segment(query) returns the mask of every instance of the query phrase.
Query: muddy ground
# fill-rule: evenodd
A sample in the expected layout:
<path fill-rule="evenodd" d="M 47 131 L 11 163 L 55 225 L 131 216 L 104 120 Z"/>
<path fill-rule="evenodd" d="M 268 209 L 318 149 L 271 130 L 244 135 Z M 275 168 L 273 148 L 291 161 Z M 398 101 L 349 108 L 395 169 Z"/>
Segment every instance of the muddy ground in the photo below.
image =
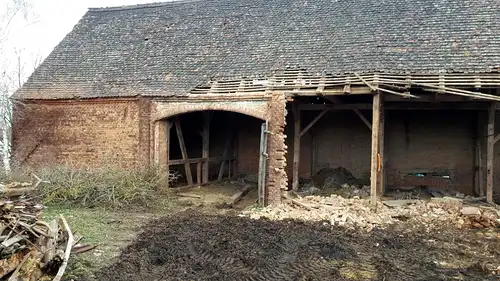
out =
<path fill-rule="evenodd" d="M 418 226 L 404 222 L 387 229 L 375 229 L 371 232 L 334 227 L 322 222 L 311 223 L 288 221 L 253 220 L 232 215 L 208 214 L 192 209 L 156 220 L 145 226 L 134 242 L 123 250 L 117 262 L 97 272 L 97 280 L 159 281 L 164 280 L 386 280 L 500 280 L 489 271 L 482 268 L 500 260 L 500 241 L 497 230 L 488 233 L 457 229 L 450 226 L 443 226 L 427 233 Z"/>

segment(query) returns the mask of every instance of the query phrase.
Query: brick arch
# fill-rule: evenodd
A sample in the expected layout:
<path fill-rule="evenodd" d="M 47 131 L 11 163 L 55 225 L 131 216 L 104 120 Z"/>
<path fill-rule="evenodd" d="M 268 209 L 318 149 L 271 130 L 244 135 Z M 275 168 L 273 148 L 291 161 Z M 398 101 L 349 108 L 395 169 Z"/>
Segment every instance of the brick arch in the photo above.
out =
<path fill-rule="evenodd" d="M 156 121 L 178 115 L 192 112 L 203 111 L 225 111 L 238 113 L 250 116 L 262 120 L 268 120 L 268 108 L 269 106 L 267 101 L 222 101 L 218 102 L 156 102 L 153 118 Z"/>

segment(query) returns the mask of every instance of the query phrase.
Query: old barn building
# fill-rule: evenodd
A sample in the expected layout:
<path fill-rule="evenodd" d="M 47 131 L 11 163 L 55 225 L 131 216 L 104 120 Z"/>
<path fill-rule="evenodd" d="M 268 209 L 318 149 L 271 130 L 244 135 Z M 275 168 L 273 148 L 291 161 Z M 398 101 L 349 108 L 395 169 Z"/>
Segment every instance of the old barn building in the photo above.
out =
<path fill-rule="evenodd" d="M 486 195 L 490 201 L 500 181 L 500 149 L 494 147 L 500 136 L 495 128 L 497 103 L 500 99 L 500 2 L 496 0 L 433 1 L 415 0 L 360 1 L 302 0 L 199 0 L 107 8 L 91 8 L 14 96 L 25 105 L 16 108 L 13 136 L 13 157 L 16 164 L 22 166 L 53 165 L 98 165 L 112 163 L 125 167 L 159 166 L 183 171 L 189 185 L 203 184 L 229 175 L 258 174 L 262 199 L 267 203 L 280 202 L 280 189 L 297 188 L 300 179 L 308 179 L 324 167 L 345 167 L 357 177 L 371 181 L 373 195 L 380 196 L 386 186 L 407 186 L 424 185 Z"/>

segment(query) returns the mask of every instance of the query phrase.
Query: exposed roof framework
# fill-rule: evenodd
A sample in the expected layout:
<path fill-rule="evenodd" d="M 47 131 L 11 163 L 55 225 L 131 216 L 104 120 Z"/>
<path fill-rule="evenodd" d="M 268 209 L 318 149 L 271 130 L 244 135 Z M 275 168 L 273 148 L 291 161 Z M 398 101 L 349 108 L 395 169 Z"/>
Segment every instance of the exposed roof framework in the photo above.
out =
<path fill-rule="evenodd" d="M 353 73 L 339 76 L 335 75 L 313 75 L 302 69 L 289 69 L 267 77 L 243 79 L 237 80 L 213 80 L 205 85 L 201 85 L 191 90 L 190 94 L 225 94 L 262 93 L 268 91 L 280 91 L 292 96 L 338 95 L 351 94 L 368 94 L 379 91 L 407 98 L 420 98 L 409 91 L 413 88 L 420 88 L 425 91 L 443 93 L 471 98 L 500 101 L 500 96 L 484 92 L 492 92 L 491 89 L 500 89 L 500 73 L 467 74 L 459 73 L 443 73 L 435 75 L 425 74 L 408 74 L 404 75 L 380 73 L 364 74 Z"/>

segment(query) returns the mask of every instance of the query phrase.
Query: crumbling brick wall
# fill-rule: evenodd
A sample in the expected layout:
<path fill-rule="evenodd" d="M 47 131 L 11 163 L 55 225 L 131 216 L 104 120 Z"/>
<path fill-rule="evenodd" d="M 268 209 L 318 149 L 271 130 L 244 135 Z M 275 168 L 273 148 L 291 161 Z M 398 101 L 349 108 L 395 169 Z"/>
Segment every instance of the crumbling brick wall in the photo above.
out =
<path fill-rule="evenodd" d="M 69 165 L 74 166 L 97 166 L 102 164 L 119 165 L 125 167 L 131 167 L 140 163 L 139 152 L 141 133 L 139 129 L 140 115 L 140 106 L 136 100 L 89 100 L 85 101 L 53 101 L 29 102 L 24 105 L 16 107 L 13 125 L 12 148 L 13 164 L 32 167 L 43 166 Z"/>
<path fill-rule="evenodd" d="M 284 131 L 286 124 L 286 115 L 287 115 L 285 94 L 281 93 L 273 93 L 272 98 L 269 104 L 269 121 L 268 150 L 269 157 L 268 162 L 268 171 L 266 189 L 267 204 L 272 205 L 278 205 L 281 201 L 281 190 L 287 188 L 288 179 L 286 171 L 287 162 L 286 157 L 287 147 L 285 143 L 286 136 Z"/>

